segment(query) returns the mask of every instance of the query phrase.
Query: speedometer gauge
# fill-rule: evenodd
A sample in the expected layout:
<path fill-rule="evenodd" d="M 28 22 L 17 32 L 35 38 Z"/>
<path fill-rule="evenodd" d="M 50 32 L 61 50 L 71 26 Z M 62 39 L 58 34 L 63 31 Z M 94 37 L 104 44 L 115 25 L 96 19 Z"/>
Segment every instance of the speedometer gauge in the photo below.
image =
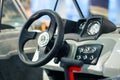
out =
<path fill-rule="evenodd" d="M 88 26 L 87 30 L 87 34 L 91 36 L 95 35 L 99 32 L 100 28 L 100 23 L 97 21 L 93 21 L 95 22 L 91 22 Z"/>

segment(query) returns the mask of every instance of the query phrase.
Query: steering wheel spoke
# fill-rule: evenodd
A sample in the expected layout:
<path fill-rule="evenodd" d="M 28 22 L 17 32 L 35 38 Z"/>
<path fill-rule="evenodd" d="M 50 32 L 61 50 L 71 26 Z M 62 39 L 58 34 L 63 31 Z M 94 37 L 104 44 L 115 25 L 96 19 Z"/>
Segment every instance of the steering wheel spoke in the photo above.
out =
<path fill-rule="evenodd" d="M 25 29 L 24 28 L 21 34 L 22 35 L 21 38 L 26 41 L 26 40 L 35 39 L 37 32 L 29 32 Z"/>
<path fill-rule="evenodd" d="M 37 46 L 39 47 L 36 49 L 36 50 L 32 60 L 34 63 L 34 61 L 38 61 L 39 59 L 44 58 L 45 54 L 44 53 L 46 49 L 46 46 L 42 47 Z"/>
<path fill-rule="evenodd" d="M 39 58 L 44 58 L 45 54 L 46 46 L 42 47 L 39 47 Z"/>
<path fill-rule="evenodd" d="M 21 50 L 22 49 L 23 49 L 23 47 L 28 40 L 35 39 L 36 35 L 36 32 L 29 32 L 25 29 L 21 32 L 20 41 L 19 39 L 19 44 L 22 44 L 19 46 Z M 23 50 L 22 50 L 22 51 L 23 51 Z"/>

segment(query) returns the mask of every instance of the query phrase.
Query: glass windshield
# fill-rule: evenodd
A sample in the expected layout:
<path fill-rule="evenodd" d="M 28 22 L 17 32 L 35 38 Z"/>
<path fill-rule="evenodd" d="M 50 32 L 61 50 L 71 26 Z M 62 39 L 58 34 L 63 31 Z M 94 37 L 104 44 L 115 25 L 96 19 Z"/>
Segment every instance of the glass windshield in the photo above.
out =
<path fill-rule="evenodd" d="M 120 8 L 119 10 L 120 4 L 119 6 L 120 2 L 119 0 L 76 0 L 78 4 L 78 5 L 82 11 L 83 14 L 85 18 L 87 18 L 91 16 L 103 16 L 107 18 L 113 22 L 114 24 L 119 25 L 120 25 L 120 18 L 119 13 L 120 15 Z M 73 0 L 58 0 L 57 8 L 56 9 L 56 10 L 60 15 L 63 19 L 64 18 L 76 21 L 80 19 L 81 19 L 81 18 L 78 13 L 78 12 L 73 2 Z M 27 12 L 28 8 L 27 6 L 28 4 L 26 6 L 25 1 L 27 4 L 27 1 L 29 1 L 29 10 L 31 14 L 32 14 L 39 10 L 44 9 L 52 9 L 53 11 L 56 2 L 57 0 L 44 0 L 44 1 L 42 0 L 22 0 L 20 1 L 24 3 L 24 7 L 25 7 Z"/>
<path fill-rule="evenodd" d="M 58 0 L 58 3 L 56 9 L 57 13 L 63 18 L 64 18 L 76 21 L 79 19 L 80 19 L 80 17 L 78 13 L 76 7 L 75 9 L 75 4 L 74 6 L 73 0 Z M 55 4 L 57 0 L 20 0 L 24 7 L 28 13 L 26 14 L 29 14 L 30 17 L 31 15 L 32 14 L 39 10 L 45 9 L 49 9 L 54 10 Z"/>
<path fill-rule="evenodd" d="M 28 16 L 30 16 L 36 12 L 40 10 L 45 9 L 55 10 L 62 18 L 63 19 L 68 19 L 74 21 L 78 21 L 80 18 L 79 14 L 73 2 L 73 0 L 20 0 L 23 5 L 23 8 L 24 6 L 26 12 Z M 37 20 L 35 21 L 31 24 L 32 30 L 42 30 L 42 31 L 47 29 L 49 27 L 50 23 L 51 22 L 49 17 L 48 16 L 45 16 L 41 17 Z M 57 5 L 56 3 L 57 1 Z"/>
<path fill-rule="evenodd" d="M 15 5 L 16 4 L 12 1 L 14 0 L 4 0 L 3 7 L 2 20 L 2 24 L 6 24 L 11 26 L 15 28 L 15 29 L 21 27 L 19 28 L 23 27 L 24 24 L 26 20 L 25 21 L 25 17 L 24 19 L 23 17 L 20 13 Z"/>

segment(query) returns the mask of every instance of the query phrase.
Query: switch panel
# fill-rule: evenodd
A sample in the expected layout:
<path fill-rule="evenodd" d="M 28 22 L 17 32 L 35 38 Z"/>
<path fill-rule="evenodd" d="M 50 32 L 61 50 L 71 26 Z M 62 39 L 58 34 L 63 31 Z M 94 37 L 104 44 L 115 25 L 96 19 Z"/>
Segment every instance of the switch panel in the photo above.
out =
<path fill-rule="evenodd" d="M 85 64 L 90 64 L 95 65 L 97 62 L 101 53 L 103 46 L 104 45 L 98 44 L 87 44 L 85 45 L 79 46 L 77 49 L 76 56 L 75 54 L 75 59 L 83 61 Z"/>

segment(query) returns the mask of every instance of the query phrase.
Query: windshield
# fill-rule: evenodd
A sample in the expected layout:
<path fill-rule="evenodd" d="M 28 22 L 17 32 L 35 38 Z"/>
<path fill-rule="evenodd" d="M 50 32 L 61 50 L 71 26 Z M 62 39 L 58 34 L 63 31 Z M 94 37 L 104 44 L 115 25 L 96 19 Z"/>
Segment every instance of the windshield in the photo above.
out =
<path fill-rule="evenodd" d="M 26 12 L 29 17 L 36 12 L 40 10 L 45 9 L 55 10 L 62 18 L 63 19 L 68 19 L 74 21 L 78 21 L 80 18 L 81 20 L 81 18 L 77 10 L 75 4 L 74 6 L 73 0 L 20 0 L 24 7 Z M 45 15 L 42 17 L 41 17 L 32 23 L 31 26 L 32 30 L 42 30 L 42 31 L 47 29 L 49 26 L 51 21 L 49 16 Z"/>
<path fill-rule="evenodd" d="M 73 4 L 73 0 L 59 0 L 58 1 L 56 8 L 55 9 L 55 4 L 57 1 L 57 0 L 20 0 L 24 7 L 28 15 L 30 16 L 34 13 L 39 10 L 45 9 L 49 9 L 54 10 L 54 8 L 56 12 L 63 18 L 69 19 L 75 21 L 79 20 L 80 18 L 80 17 L 76 8 L 75 7 L 74 2 Z"/>
<path fill-rule="evenodd" d="M 29 9 L 29 12 L 31 13 L 30 15 L 34 13 L 39 10 L 44 9 L 50 9 L 54 10 L 54 8 L 56 1 L 58 1 L 57 7 L 56 10 L 60 15 L 63 19 L 64 18 L 76 21 L 82 18 L 83 17 L 80 17 L 81 14 L 77 13 L 80 11 L 77 11 L 77 9 L 74 4 L 73 1 L 77 1 L 78 5 L 80 8 L 85 18 L 87 18 L 91 16 L 105 16 L 103 17 L 107 18 L 113 22 L 114 24 L 119 25 L 120 25 L 120 15 L 119 17 L 120 11 L 119 7 L 120 1 L 120 0 L 22 0 L 21 1 L 27 12 Z M 29 3 L 30 4 L 25 4 L 25 3 Z"/>
<path fill-rule="evenodd" d="M 2 20 L 2 24 L 10 25 L 11 26 L 15 28 L 15 29 L 23 27 L 24 24 L 26 20 L 25 21 L 25 17 L 24 19 L 23 17 L 18 10 L 18 9 L 15 5 L 14 0 L 4 0 L 3 7 Z"/>

